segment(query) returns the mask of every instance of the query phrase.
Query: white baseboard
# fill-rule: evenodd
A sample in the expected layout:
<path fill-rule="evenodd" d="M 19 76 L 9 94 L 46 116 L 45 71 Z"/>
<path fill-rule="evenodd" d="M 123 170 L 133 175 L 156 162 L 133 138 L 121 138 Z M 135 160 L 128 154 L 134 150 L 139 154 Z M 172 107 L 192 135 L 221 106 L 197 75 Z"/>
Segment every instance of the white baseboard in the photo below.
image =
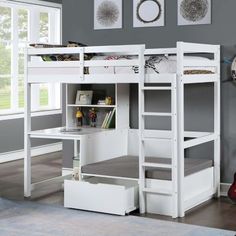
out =
<path fill-rule="evenodd" d="M 56 143 L 45 145 L 34 147 L 31 149 L 31 153 L 32 157 L 33 157 L 50 153 L 60 151 L 62 150 L 62 144 L 63 143 L 59 142 L 57 143 Z M 24 158 L 24 150 L 20 150 L 11 152 L 4 153 L 0 153 L 0 163 L 4 163 L 12 161 L 19 160 Z"/>
<path fill-rule="evenodd" d="M 226 183 L 221 183 L 220 188 L 220 195 L 226 197 L 227 197 L 227 194 L 229 189 L 231 185 L 232 184 Z"/>

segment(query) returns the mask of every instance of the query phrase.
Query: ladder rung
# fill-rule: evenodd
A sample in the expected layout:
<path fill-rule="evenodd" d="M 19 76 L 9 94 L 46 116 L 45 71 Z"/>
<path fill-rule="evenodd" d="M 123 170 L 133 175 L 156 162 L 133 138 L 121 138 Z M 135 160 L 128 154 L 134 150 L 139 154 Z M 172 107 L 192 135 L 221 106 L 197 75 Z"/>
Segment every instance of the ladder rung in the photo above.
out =
<path fill-rule="evenodd" d="M 142 90 L 170 90 L 173 88 L 169 86 L 167 87 L 161 86 L 163 87 L 158 86 L 160 87 L 143 87 Z"/>
<path fill-rule="evenodd" d="M 171 164 L 167 164 L 153 163 L 146 162 L 141 165 L 144 167 L 148 167 L 163 168 L 172 169 L 172 165 Z"/>
<path fill-rule="evenodd" d="M 144 116 L 166 116 L 164 117 L 168 116 L 172 116 L 172 113 L 165 113 L 151 112 L 145 112 L 141 114 Z"/>
<path fill-rule="evenodd" d="M 172 196 L 172 192 L 167 190 L 161 189 L 155 189 L 149 188 L 145 188 L 144 187 L 143 192 L 150 193 L 152 193 L 162 195 Z"/>

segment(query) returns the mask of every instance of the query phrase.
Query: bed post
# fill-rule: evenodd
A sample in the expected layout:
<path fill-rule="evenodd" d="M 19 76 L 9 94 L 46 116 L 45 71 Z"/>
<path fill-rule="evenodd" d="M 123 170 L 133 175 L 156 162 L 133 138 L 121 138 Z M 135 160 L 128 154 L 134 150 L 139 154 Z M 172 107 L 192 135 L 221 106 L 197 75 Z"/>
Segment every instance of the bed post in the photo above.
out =
<path fill-rule="evenodd" d="M 29 58 L 28 54 L 28 50 L 26 47 L 25 51 L 25 55 L 24 76 L 24 101 L 25 107 L 24 128 L 24 196 L 26 197 L 30 197 L 31 195 L 31 141 L 29 135 L 30 130 L 31 132 L 31 85 L 28 81 L 28 62 Z"/>
<path fill-rule="evenodd" d="M 144 90 L 143 91 L 145 77 L 144 70 L 144 56 L 145 46 L 140 46 L 139 53 L 138 51 L 139 65 L 139 82 L 138 86 L 139 106 L 139 201 L 140 213 L 142 214 L 146 212 L 146 195 L 144 191 L 145 185 L 146 185 L 145 180 L 145 168 L 143 168 L 143 164 L 145 160 L 144 146 L 143 133 L 143 132 L 145 128 L 145 119 L 143 115 L 142 115 L 144 111 L 144 95 L 145 97 Z"/>
<path fill-rule="evenodd" d="M 178 135 L 177 139 L 178 149 L 178 198 L 178 216 L 180 217 L 184 217 L 185 215 L 184 202 L 184 85 L 183 81 L 184 71 L 183 65 L 184 51 L 184 43 L 182 42 L 177 42 L 177 89 L 178 107 L 177 111 L 178 127 Z"/>
<path fill-rule="evenodd" d="M 214 141 L 214 181 L 215 195 L 216 197 L 220 197 L 220 82 L 221 84 L 220 75 L 220 46 L 216 46 L 216 51 L 214 54 L 214 60 L 216 61 L 217 65 L 217 79 L 215 83 L 214 81 L 214 132 L 216 136 L 216 137 Z"/>
<path fill-rule="evenodd" d="M 178 133 L 177 126 L 178 128 L 177 117 L 177 77 L 176 75 L 173 81 L 172 80 L 171 89 L 171 114 L 172 112 L 171 121 L 171 130 L 173 134 L 172 139 L 172 150 L 171 154 L 172 166 L 171 170 L 172 174 L 172 206 L 173 204 L 172 211 L 172 218 L 177 218 L 178 216 L 178 147 L 177 143 L 178 137 L 177 138 Z"/>

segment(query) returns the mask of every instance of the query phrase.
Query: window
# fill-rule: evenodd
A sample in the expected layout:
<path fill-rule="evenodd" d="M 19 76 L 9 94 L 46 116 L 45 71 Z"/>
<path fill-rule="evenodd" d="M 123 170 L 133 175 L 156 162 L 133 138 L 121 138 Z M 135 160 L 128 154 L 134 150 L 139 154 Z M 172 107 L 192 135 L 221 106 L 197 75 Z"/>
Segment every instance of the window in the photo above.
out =
<path fill-rule="evenodd" d="M 43 43 L 60 44 L 61 34 L 61 9 L 54 7 L 48 7 L 30 4 L 18 3 L 10 3 L 6 2 L 0 2 L 0 114 L 21 113 L 24 109 L 24 48 L 31 43 Z M 61 93 L 59 84 L 41 84 L 32 86 L 32 111 L 38 111 L 56 109 L 60 109 L 61 105 L 60 93 Z"/>

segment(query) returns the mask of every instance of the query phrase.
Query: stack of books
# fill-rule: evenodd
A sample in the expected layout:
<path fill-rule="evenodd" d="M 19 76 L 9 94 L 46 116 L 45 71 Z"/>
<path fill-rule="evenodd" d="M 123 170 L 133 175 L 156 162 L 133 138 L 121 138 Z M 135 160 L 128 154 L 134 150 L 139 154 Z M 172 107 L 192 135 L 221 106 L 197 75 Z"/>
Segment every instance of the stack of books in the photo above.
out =
<path fill-rule="evenodd" d="M 101 128 L 107 129 L 111 128 L 115 128 L 115 111 L 116 109 L 115 108 L 109 112 L 107 112 L 103 122 Z"/>
<path fill-rule="evenodd" d="M 97 105 L 106 105 L 105 100 L 98 100 Z"/>

